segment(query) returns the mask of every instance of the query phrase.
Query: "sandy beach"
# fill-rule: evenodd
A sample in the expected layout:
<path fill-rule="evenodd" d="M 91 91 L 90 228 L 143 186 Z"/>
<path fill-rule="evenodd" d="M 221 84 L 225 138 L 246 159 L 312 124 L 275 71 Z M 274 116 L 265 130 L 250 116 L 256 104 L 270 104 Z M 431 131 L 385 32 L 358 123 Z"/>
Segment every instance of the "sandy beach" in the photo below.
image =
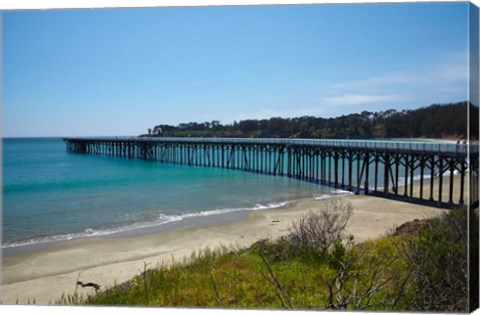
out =
<path fill-rule="evenodd" d="M 173 260 L 180 261 L 191 254 L 193 250 L 209 247 L 214 248 L 221 245 L 243 247 L 247 246 L 260 239 L 269 238 L 274 239 L 288 232 L 293 221 L 308 211 L 318 209 L 325 200 L 302 200 L 279 209 L 251 211 L 247 212 L 246 218 L 240 221 L 193 227 L 141 236 L 122 238 L 87 238 L 56 243 L 39 251 L 3 257 L 2 266 L 2 304 L 9 304 L 34 302 L 43 305 L 53 304 L 64 294 L 71 294 L 75 292 L 77 279 L 84 282 L 94 282 L 105 288 L 127 280 L 141 273 L 146 262 L 151 268 L 163 263 L 167 264 Z M 354 211 L 347 227 L 349 233 L 353 234 L 357 243 L 383 236 L 393 228 L 407 221 L 435 216 L 447 210 L 396 201 L 376 197 L 348 195 L 334 198 L 344 198 L 352 203 Z M 84 295 L 93 293 L 93 289 L 78 287 L 77 292 Z"/>
<path fill-rule="evenodd" d="M 205 222 L 201 225 L 179 227 L 173 230 L 159 231 L 152 230 L 147 234 L 107 237 L 82 238 L 54 243 L 36 250 L 2 257 L 2 272 L 1 303 L 6 304 L 25 304 L 34 302 L 38 305 L 54 304 L 63 295 L 77 293 L 84 296 L 94 293 L 94 289 L 77 287 L 77 281 L 98 283 L 103 289 L 128 280 L 142 272 L 145 264 L 151 268 L 174 261 L 182 261 L 185 257 L 189 257 L 193 251 L 208 248 L 212 249 L 221 246 L 246 247 L 261 239 L 275 239 L 288 233 L 293 221 L 310 211 L 318 209 L 330 199 L 320 200 L 306 199 L 290 203 L 281 208 L 262 210 L 246 211 L 232 220 L 221 220 L 210 218 L 212 223 Z M 384 236 L 394 228 L 408 221 L 433 217 L 449 210 L 372 196 L 362 195 L 342 195 L 333 198 L 342 198 L 353 205 L 353 214 L 347 225 L 347 232 L 353 235 L 356 243 Z M 454 201 L 459 199 L 460 176 L 454 176 Z M 442 199 L 446 201 L 448 194 L 449 176 L 443 180 Z M 434 178 L 434 196 L 438 196 L 438 179 Z M 418 197 L 419 183 L 414 184 L 414 195 Z M 468 185 L 465 185 L 465 200 L 468 200 Z M 424 192 L 428 189 L 429 182 L 424 182 Z"/>

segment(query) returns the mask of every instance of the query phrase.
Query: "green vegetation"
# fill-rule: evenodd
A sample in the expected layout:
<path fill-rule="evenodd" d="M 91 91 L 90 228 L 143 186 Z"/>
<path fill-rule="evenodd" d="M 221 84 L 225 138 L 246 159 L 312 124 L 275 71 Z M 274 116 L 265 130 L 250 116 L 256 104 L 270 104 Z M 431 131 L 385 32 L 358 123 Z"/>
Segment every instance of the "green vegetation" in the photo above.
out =
<path fill-rule="evenodd" d="M 344 227 L 351 214 L 351 205 L 342 201 L 336 201 L 315 212 L 311 212 L 293 224 L 290 234 L 278 240 L 262 240 L 245 249 L 221 248 L 215 250 L 205 249 L 182 262 L 147 270 L 129 281 L 112 287 L 84 299 L 75 295 L 62 298 L 57 304 L 125 305 L 179 307 L 282 309 L 388 310 L 403 311 L 407 310 L 466 312 L 469 305 L 468 285 L 467 226 L 467 209 L 455 209 L 450 214 L 430 220 L 416 231 L 405 233 L 397 232 L 385 237 L 360 244 L 354 244 L 353 237 L 344 233 Z M 478 225 L 474 225 L 473 233 L 478 233 Z"/>
<path fill-rule="evenodd" d="M 200 123 L 194 122 L 182 123 L 177 126 L 165 125 L 158 125 L 148 131 L 150 136 L 176 137 L 262 137 L 269 138 L 274 137 L 285 138 L 290 137 L 294 138 L 351 139 L 382 138 L 458 138 L 467 139 L 467 101 L 449 104 L 436 104 L 414 110 L 397 111 L 393 109 L 380 112 L 363 111 L 359 114 L 351 114 L 333 118 L 325 118 L 309 116 L 294 118 L 284 118 L 276 117 L 261 120 L 250 119 L 223 125 L 218 121 Z M 470 123 L 472 136 L 478 135 L 478 107 L 470 105 L 470 117 L 474 120 Z"/>
<path fill-rule="evenodd" d="M 467 209 L 455 209 L 448 215 L 429 220 L 427 226 L 422 229 L 413 237 L 402 244 L 403 257 L 406 262 L 411 273 L 411 289 L 408 298 L 411 310 L 425 310 L 447 312 L 467 311 L 469 303 L 468 279 L 469 275 L 468 259 L 469 233 L 467 226 Z M 470 232 L 478 236 L 478 217 L 473 211 L 470 219 L 477 222 L 476 226 L 472 225 Z M 469 245 L 476 247 L 478 253 L 478 240 L 477 243 Z M 478 269 L 478 263 L 473 269 Z"/>

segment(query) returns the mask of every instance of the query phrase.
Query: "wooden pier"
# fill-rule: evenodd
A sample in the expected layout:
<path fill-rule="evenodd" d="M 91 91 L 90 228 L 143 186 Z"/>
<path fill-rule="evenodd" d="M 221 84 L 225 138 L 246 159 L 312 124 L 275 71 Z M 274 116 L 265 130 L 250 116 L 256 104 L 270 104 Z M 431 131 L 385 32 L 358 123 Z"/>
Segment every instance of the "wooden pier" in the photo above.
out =
<path fill-rule="evenodd" d="M 479 145 L 452 144 L 419 142 L 362 141 L 336 140 L 233 138 L 152 138 L 138 137 L 128 138 L 110 137 L 108 138 L 64 138 L 68 152 L 110 156 L 131 159 L 149 160 L 164 163 L 173 163 L 194 166 L 216 167 L 289 177 L 314 182 L 353 192 L 357 194 L 361 193 L 447 208 L 465 204 L 478 208 L 479 195 L 478 191 Z"/>

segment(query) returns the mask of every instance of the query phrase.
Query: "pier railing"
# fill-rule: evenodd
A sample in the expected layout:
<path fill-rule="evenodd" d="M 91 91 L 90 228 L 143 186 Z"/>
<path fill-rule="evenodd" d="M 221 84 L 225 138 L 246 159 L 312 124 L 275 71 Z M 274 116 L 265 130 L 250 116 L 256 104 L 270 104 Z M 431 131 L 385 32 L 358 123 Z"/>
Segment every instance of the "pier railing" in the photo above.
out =
<path fill-rule="evenodd" d="M 416 141 L 335 140 L 276 138 L 221 138 L 135 137 L 99 137 L 95 138 L 64 138 L 68 152 L 113 156 L 131 159 L 139 159 L 196 166 L 217 167 L 290 177 L 319 183 L 355 192 L 375 195 L 444 207 L 467 204 L 478 207 L 478 142 L 470 144 Z"/>
<path fill-rule="evenodd" d="M 65 140 L 86 141 L 94 140 L 97 141 L 114 141 L 155 142 L 159 143 L 166 142 L 173 143 L 177 142 L 192 143 L 209 143 L 228 144 L 232 143 L 239 144 L 269 144 L 273 145 L 320 146 L 344 148 L 363 148 L 383 150 L 404 151 L 429 152 L 438 152 L 458 154 L 466 154 L 469 146 L 464 143 L 436 142 L 417 141 L 419 142 L 410 141 L 355 140 L 307 139 L 273 138 L 201 138 L 179 137 L 99 137 L 85 138 L 80 137 L 76 138 L 65 138 Z M 479 148 L 478 142 L 469 145 L 472 150 L 478 152 Z"/>

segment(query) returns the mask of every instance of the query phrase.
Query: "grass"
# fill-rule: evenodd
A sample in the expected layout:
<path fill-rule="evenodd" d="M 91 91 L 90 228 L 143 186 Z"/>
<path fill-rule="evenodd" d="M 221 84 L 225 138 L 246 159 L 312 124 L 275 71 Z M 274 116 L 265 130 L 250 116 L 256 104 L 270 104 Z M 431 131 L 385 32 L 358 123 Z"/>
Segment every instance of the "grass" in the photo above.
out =
<path fill-rule="evenodd" d="M 307 238 L 301 239 L 294 233 L 276 241 L 262 240 L 245 249 L 221 247 L 216 249 L 204 249 L 179 262 L 147 270 L 130 280 L 87 297 L 65 296 L 55 304 L 124 305 L 174 307 L 264 309 L 293 309 L 310 310 L 314 309 L 403 311 L 408 310 L 465 310 L 468 304 L 464 297 L 468 289 L 464 274 L 457 269 L 466 264 L 464 217 L 466 210 L 453 211 L 441 219 L 434 219 L 425 227 L 414 233 L 394 234 L 355 245 L 351 237 L 342 237 L 327 247 L 318 246 L 318 239 L 311 242 Z M 452 297 L 460 301 L 456 303 L 451 302 Z M 431 287 L 425 288 L 427 281 Z"/>
<path fill-rule="evenodd" d="M 253 309 L 325 309 L 328 305 L 328 283 L 338 271 L 335 266 L 333 254 L 320 255 L 306 250 L 301 252 L 287 252 L 281 242 L 260 241 L 246 249 L 233 249 L 222 247 L 214 250 L 206 249 L 192 254 L 190 258 L 169 266 L 159 266 L 140 274 L 127 282 L 119 284 L 97 294 L 83 298 L 69 296 L 63 298 L 56 304 L 126 305 L 176 307 L 232 308 Z M 391 250 L 393 237 L 365 243 L 361 246 L 353 247 L 345 250 L 345 255 L 357 255 L 360 251 L 363 257 L 356 263 L 363 267 L 378 263 L 381 256 L 385 254 L 386 249 Z M 368 286 L 368 273 L 363 274 L 356 282 L 357 290 Z M 401 264 L 391 266 L 390 273 L 401 274 L 403 269 Z M 355 279 L 348 280 L 347 286 L 352 289 Z M 381 307 L 373 309 L 387 309 Z"/>

